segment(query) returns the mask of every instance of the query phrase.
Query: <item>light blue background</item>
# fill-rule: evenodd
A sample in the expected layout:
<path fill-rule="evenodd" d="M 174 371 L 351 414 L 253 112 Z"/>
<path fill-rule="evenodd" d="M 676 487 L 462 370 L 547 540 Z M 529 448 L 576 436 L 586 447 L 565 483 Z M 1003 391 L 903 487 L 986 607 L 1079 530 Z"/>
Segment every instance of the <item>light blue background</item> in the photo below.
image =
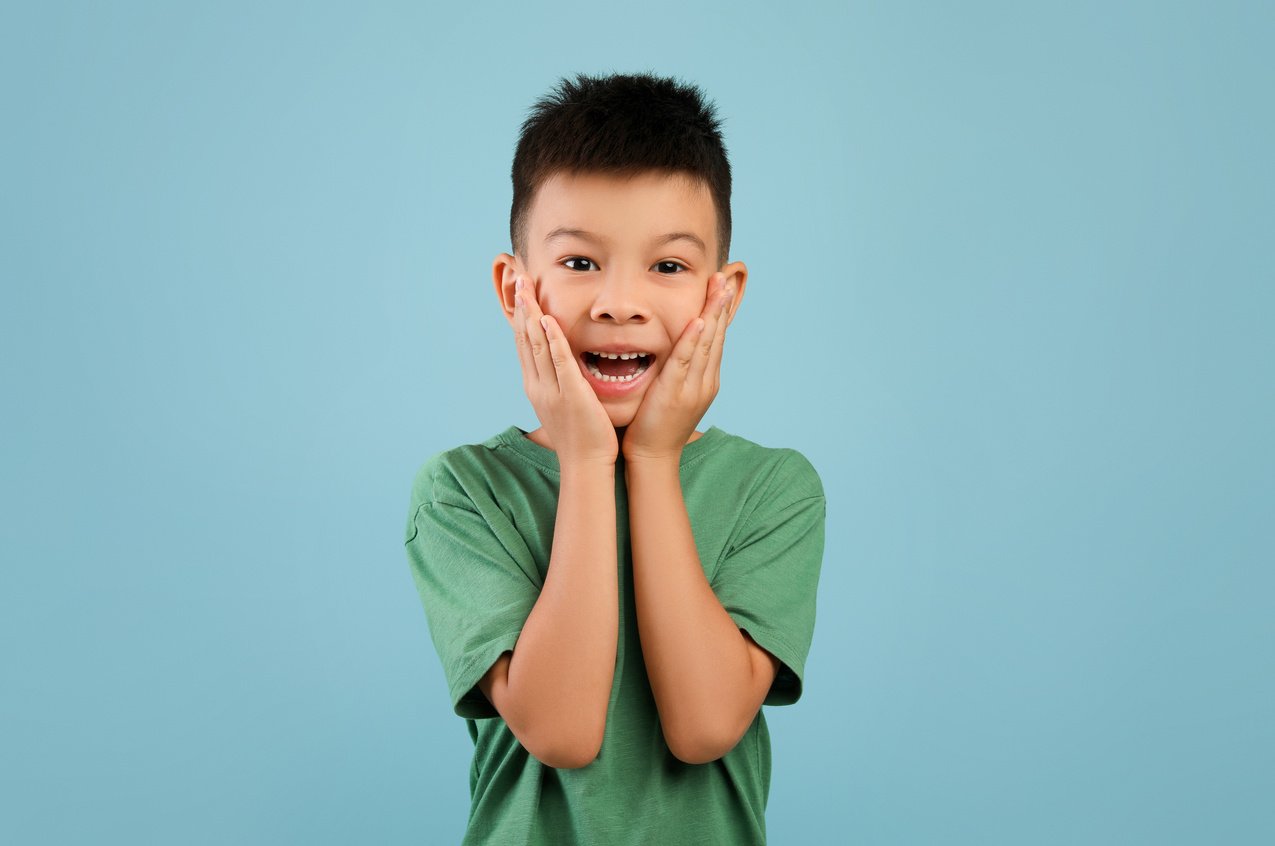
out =
<path fill-rule="evenodd" d="M 768 709 L 776 756 L 768 820 L 773 844 L 1171 844 L 1275 842 L 1275 452 L 1272 6 L 1262 3 L 577 4 L 7 4 L 0 14 L 3 501 L 1 838 L 5 843 L 391 844 L 459 842 L 467 811 L 468 735 L 453 714 L 401 545 L 412 475 L 430 453 L 534 421 L 489 283 L 491 257 L 507 248 L 508 172 L 518 125 L 531 102 L 566 72 L 653 69 L 700 83 L 720 104 L 736 175 L 734 257 L 749 262 L 752 280 L 728 348 L 722 394 L 705 421 L 766 444 L 801 448 L 822 473 L 829 501 L 827 551 L 805 696 L 795 708 Z"/>

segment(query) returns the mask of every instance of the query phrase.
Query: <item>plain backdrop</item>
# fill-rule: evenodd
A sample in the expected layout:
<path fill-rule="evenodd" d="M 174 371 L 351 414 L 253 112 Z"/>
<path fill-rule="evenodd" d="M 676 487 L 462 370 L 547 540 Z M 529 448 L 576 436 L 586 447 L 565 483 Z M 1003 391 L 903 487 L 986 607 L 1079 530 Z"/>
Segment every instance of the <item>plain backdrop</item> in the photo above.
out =
<path fill-rule="evenodd" d="M 655 3 L 6 3 L 0 13 L 0 353 L 3 501 L 0 505 L 0 841 L 15 844 L 456 844 L 467 820 L 470 739 L 453 713 L 402 546 L 412 475 L 432 453 L 534 421 L 490 283 L 490 259 L 508 247 L 509 168 L 518 127 L 531 103 L 566 73 L 651 70 L 699 83 L 719 105 L 735 173 L 733 256 L 751 267 L 748 295 L 730 334 L 721 393 L 704 424 L 807 454 L 822 475 L 828 499 L 827 549 L 803 700 L 768 712 L 776 762 L 767 820 L 772 844 L 1242 844 L 1275 842 L 1275 341 L 1272 6 L 1261 2 Z"/>

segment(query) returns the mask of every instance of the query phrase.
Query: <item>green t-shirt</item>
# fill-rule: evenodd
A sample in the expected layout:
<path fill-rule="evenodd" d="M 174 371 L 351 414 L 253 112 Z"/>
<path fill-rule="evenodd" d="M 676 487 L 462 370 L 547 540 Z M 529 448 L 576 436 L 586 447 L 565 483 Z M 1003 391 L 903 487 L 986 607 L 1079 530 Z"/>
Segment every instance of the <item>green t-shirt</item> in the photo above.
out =
<path fill-rule="evenodd" d="M 523 748 L 476 684 L 502 653 L 513 648 L 543 584 L 550 556 L 560 477 L 556 453 L 527 439 L 522 429 L 512 427 L 481 444 L 459 447 L 432 457 L 416 474 L 406 529 L 406 550 L 457 715 L 465 718 L 476 748 L 469 776 L 472 805 L 464 844 L 577 844 L 615 846 L 622 844 L 763 844 L 771 768 L 770 737 L 761 711 L 735 748 L 716 761 L 693 766 L 675 759 L 665 743 L 641 653 L 634 597 L 627 503 L 622 458 L 616 467 L 619 627 L 615 674 L 600 755 L 583 769 L 556 769 L 543 765 Z M 824 538 L 825 500 L 818 474 L 802 454 L 790 449 L 768 449 L 713 427 L 684 447 L 680 467 L 682 489 L 702 567 L 717 597 L 737 625 L 783 663 L 765 705 L 788 705 L 800 698 L 805 661 L 811 643 Z"/>

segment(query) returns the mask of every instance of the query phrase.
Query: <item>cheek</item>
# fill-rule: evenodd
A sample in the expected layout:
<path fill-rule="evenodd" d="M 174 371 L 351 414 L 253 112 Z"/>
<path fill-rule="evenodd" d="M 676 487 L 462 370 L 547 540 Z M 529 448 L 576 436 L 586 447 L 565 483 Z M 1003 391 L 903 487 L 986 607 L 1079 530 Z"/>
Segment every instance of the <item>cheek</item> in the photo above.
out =
<path fill-rule="evenodd" d="M 538 289 L 537 302 L 542 312 L 555 318 L 560 325 L 567 326 L 568 310 L 565 298 L 551 286 L 543 286 Z"/>
<path fill-rule="evenodd" d="M 663 311 L 662 320 L 668 332 L 671 342 L 676 343 L 688 325 L 701 314 L 704 304 L 703 295 L 694 295 L 680 298 Z"/>
<path fill-rule="evenodd" d="M 542 279 L 537 288 L 537 299 L 542 311 L 553 316 L 561 322 L 579 311 L 579 291 L 573 292 L 572 287 L 558 284 L 552 279 Z"/>

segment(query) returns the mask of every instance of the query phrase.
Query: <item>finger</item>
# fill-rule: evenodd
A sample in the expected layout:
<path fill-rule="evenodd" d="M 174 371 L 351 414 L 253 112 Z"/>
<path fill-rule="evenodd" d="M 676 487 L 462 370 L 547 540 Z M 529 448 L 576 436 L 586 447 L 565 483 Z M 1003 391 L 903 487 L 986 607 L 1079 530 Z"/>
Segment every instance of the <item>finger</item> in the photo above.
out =
<path fill-rule="evenodd" d="M 709 355 L 706 372 L 713 381 L 714 390 L 720 383 L 720 369 L 724 346 L 724 338 L 729 322 L 729 310 L 734 300 L 734 294 L 733 285 L 727 289 L 717 321 L 715 335 Z"/>
<path fill-rule="evenodd" d="M 709 365 L 722 321 L 723 305 L 726 301 L 724 278 L 715 274 L 714 279 L 716 290 L 709 296 L 701 317 L 704 321 L 705 327 L 698 340 L 688 374 L 688 380 L 695 384 L 701 384 Z"/>
<path fill-rule="evenodd" d="M 662 370 L 659 377 L 660 381 L 672 382 L 679 386 L 685 383 L 696 349 L 698 341 L 704 330 L 705 322 L 703 318 L 697 317 L 688 324 L 670 354 L 668 362 Z"/>
<path fill-rule="evenodd" d="M 555 377 L 560 388 L 564 389 L 578 381 L 583 383 L 583 377 L 575 363 L 575 356 L 560 327 L 552 316 L 545 315 L 540 318 L 542 326 L 546 334 L 552 365 L 555 371 Z"/>
<path fill-rule="evenodd" d="M 530 382 L 538 379 L 535 361 L 531 349 L 526 324 L 526 307 L 520 293 L 516 293 L 513 324 L 517 352 L 524 380 L 524 386 Z M 520 290 L 520 285 L 516 282 L 516 290 Z"/>
<path fill-rule="evenodd" d="M 526 324 L 531 352 L 534 359 L 539 380 L 547 386 L 557 388 L 557 378 L 552 360 L 547 337 L 541 319 L 544 315 L 538 304 L 534 282 L 527 278 L 524 282 L 521 295 L 526 309 L 527 317 Z"/>
<path fill-rule="evenodd" d="M 522 334 L 523 352 L 529 365 L 526 370 L 526 376 L 536 384 L 543 380 L 542 368 L 536 354 L 536 345 L 544 343 L 537 339 L 536 330 L 538 326 L 537 317 L 532 315 L 535 307 L 534 297 L 530 292 L 528 280 L 520 277 L 515 284 L 515 301 L 520 313 L 519 328 Z"/>

